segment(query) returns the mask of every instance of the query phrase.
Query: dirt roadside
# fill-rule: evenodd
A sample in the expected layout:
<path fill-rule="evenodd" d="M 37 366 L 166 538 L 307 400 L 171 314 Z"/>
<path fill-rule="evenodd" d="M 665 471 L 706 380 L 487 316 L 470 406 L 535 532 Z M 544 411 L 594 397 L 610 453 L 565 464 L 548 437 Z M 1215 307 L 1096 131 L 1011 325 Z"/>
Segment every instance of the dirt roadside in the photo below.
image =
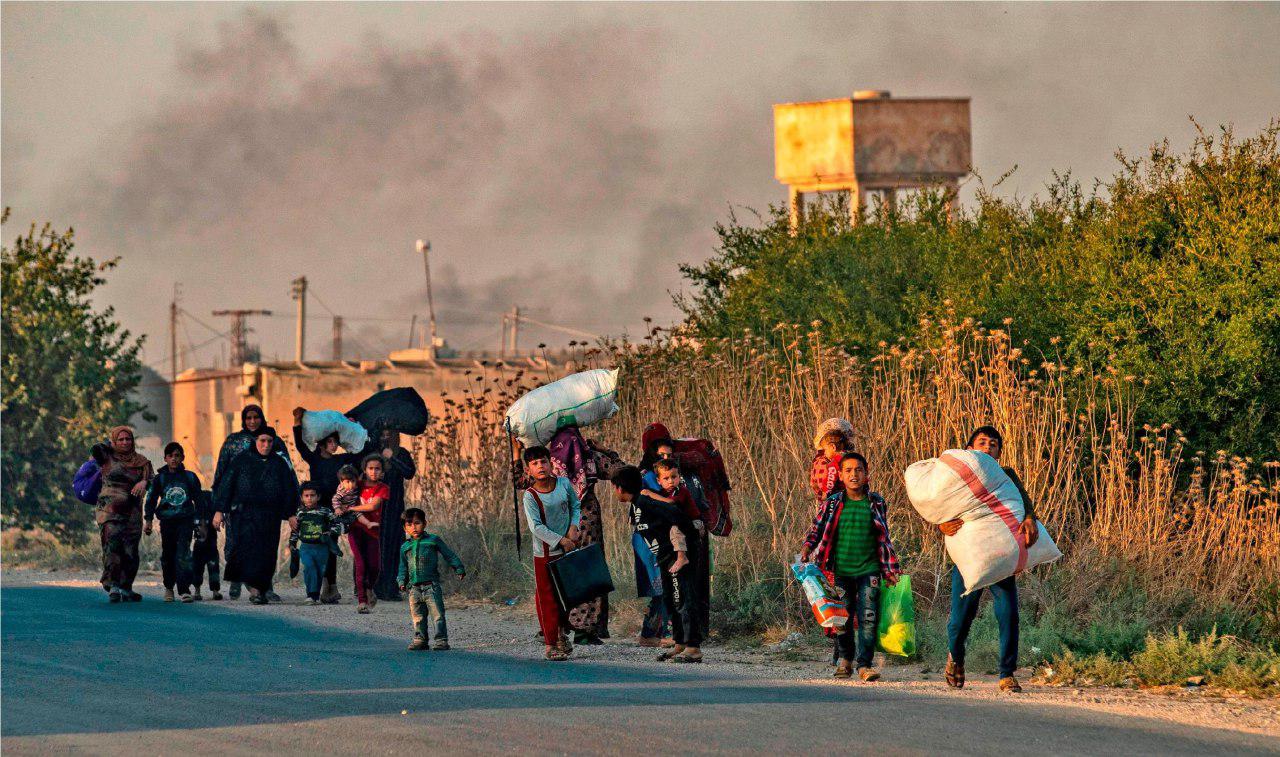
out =
<path fill-rule="evenodd" d="M 704 648 L 707 668 L 736 677 L 759 680 L 782 680 L 834 686 L 879 686 L 937 696 L 1003 701 L 1012 706 L 1036 705 L 1073 707 L 1209 728 L 1248 732 L 1280 737 L 1280 701 L 1251 699 L 1192 688 L 1161 691 L 1141 691 L 1095 687 L 1055 687 L 1028 682 L 1028 670 L 1018 673 L 1025 691 L 1018 695 L 998 694 L 994 676 L 971 673 L 964 691 L 950 690 L 941 679 L 940 667 L 921 664 L 879 666 L 885 680 L 874 684 L 833 680 L 822 649 L 765 647 L 743 650 L 712 643 Z M 537 628 L 527 602 L 512 606 L 447 597 L 451 646 L 458 649 L 507 655 L 523 659 L 541 659 L 542 647 L 534 637 Z M 215 602 L 207 599 L 198 606 L 202 611 L 268 613 L 347 632 L 407 641 L 410 634 L 407 608 L 403 603 L 381 602 L 370 615 L 358 615 L 347 591 L 340 606 L 305 606 L 303 590 L 293 585 L 277 588 L 285 602 L 267 607 L 252 606 L 246 600 Z M 638 647 L 633 637 L 619 635 L 600 646 L 577 647 L 574 658 L 626 666 L 654 666 L 655 650 Z M 1 579 L 6 589 L 34 585 L 99 588 L 94 575 L 83 571 L 47 570 L 5 570 Z M 162 601 L 158 576 L 143 574 L 136 585 L 148 602 Z"/>

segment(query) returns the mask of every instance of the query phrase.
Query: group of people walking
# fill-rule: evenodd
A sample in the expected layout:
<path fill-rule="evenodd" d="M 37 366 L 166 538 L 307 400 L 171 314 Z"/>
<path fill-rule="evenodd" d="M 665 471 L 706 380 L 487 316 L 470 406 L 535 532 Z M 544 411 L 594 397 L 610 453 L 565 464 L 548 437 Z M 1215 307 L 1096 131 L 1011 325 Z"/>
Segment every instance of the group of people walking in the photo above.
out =
<path fill-rule="evenodd" d="M 397 601 L 407 594 L 415 635 L 409 649 L 449 648 L 438 565 L 442 558 L 460 577 L 466 573 L 461 561 L 438 535 L 427 533 L 423 510 L 404 507 L 404 483 L 415 476 L 415 463 L 394 432 L 383 432 L 361 452 L 340 452 L 336 433 L 308 446 L 302 432 L 303 407 L 294 410 L 294 443 L 310 472 L 310 480 L 300 484 L 285 446 L 256 404 L 241 413 L 242 428 L 228 437 L 221 450 L 210 493 L 184 465 L 184 449 L 175 441 L 164 449 L 165 466 L 158 472 L 134 447 L 134 432 L 124 425 L 111 430 L 110 443 L 92 450 L 103 474 L 96 508 L 103 553 L 102 584 L 113 602 L 140 600 L 133 587 L 139 565 L 138 542 L 160 520 L 162 574 L 166 601 L 197 602 L 205 575 L 214 600 L 221 598 L 216 531 L 224 530 L 225 577 L 232 600 L 247 586 L 252 604 L 280 601 L 273 591 L 283 521 L 288 523 L 310 604 L 339 603 L 336 568 L 343 533 L 352 557 L 357 611 L 368 614 L 380 599 Z M 709 631 L 711 508 L 700 481 L 686 482 L 673 437 L 657 422 L 644 429 L 640 464 L 628 466 L 617 454 L 583 438 L 577 427 L 561 428 L 546 446 L 530 446 L 521 452 L 523 514 L 532 538 L 536 614 L 547 660 L 568 660 L 575 644 L 598 644 L 609 637 L 607 595 L 571 608 L 560 605 L 552 583 L 551 566 L 572 551 L 603 540 L 603 519 L 594 484 L 609 480 L 631 523 L 637 593 L 648 601 L 637 643 L 661 649 L 660 662 L 698 663 Z M 834 637 L 835 677 L 873 681 L 880 587 L 895 584 L 902 572 L 889 529 L 888 504 L 872 487 L 869 460 L 854 449 L 854 431 L 846 419 L 830 419 L 817 427 L 810 478 L 818 509 L 799 553 L 829 575 L 846 599 L 851 619 Z M 945 682 L 957 689 L 965 685 L 965 646 L 983 592 L 965 593 L 963 578 L 954 567 Z M 1015 576 L 991 586 L 1000 633 L 1000 690 L 1017 692 L 1018 610 Z M 1000 459 L 1004 441 L 997 429 L 985 425 L 973 431 L 966 447 Z M 1032 502 L 1015 471 L 1004 467 L 1026 503 L 1020 538 L 1032 545 L 1038 533 Z M 938 526 L 952 536 L 964 525 L 959 519 Z"/>
<path fill-rule="evenodd" d="M 316 567 L 320 575 L 308 598 L 333 605 L 341 601 L 336 575 L 339 540 L 330 538 L 326 558 L 318 563 L 315 550 L 302 550 L 303 539 L 313 538 L 316 515 L 308 511 L 320 506 L 339 520 L 328 529 L 332 536 L 345 533 L 355 568 L 354 587 L 359 612 L 368 613 L 379 599 L 400 600 L 396 577 L 404 534 L 398 522 L 404 509 L 404 483 L 415 475 L 415 463 L 395 432 L 384 432 L 361 451 L 339 453 L 336 435 L 319 440 L 314 449 L 304 441 L 300 424 L 294 426 L 295 445 L 310 471 L 310 480 L 300 485 L 285 443 L 266 421 L 259 405 L 248 405 L 241 411 L 241 429 L 229 435 L 221 447 L 210 492 L 203 490 L 196 475 L 185 468 L 185 450 L 175 441 L 164 450 L 165 466 L 157 473 L 145 457 L 136 452 L 134 431 L 124 425 L 111 430 L 109 447 L 96 446 L 92 452 L 101 467 L 102 487 L 96 504 L 104 564 L 101 582 L 112 602 L 140 600 L 134 589 L 141 535 L 152 532 L 155 518 L 160 521 L 162 575 L 166 601 L 199 602 L 206 575 L 212 599 L 222 600 L 221 581 L 229 582 L 229 599 L 238 599 L 244 586 L 252 604 L 280 601 L 273 590 L 283 522 L 290 524 L 293 545 L 308 554 L 309 577 Z M 216 532 L 224 530 L 225 571 L 220 569 Z M 314 508 L 305 507 L 309 490 L 315 496 Z M 294 410 L 295 425 L 300 423 L 305 409 Z M 383 534 L 382 521 L 396 524 Z M 307 536 L 299 530 L 303 521 L 308 524 Z"/>

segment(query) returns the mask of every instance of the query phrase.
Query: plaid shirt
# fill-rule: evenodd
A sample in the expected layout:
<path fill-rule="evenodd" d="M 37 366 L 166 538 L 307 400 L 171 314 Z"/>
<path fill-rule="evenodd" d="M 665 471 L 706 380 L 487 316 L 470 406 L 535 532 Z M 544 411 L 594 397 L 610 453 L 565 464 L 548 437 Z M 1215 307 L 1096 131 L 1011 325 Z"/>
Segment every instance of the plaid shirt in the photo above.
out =
<path fill-rule="evenodd" d="M 826 572 L 830 572 L 837 526 L 845 502 L 843 490 L 839 490 L 832 493 L 821 507 L 805 540 L 805 545 L 815 563 Z M 886 502 L 879 493 L 871 492 L 868 496 L 877 543 L 882 576 L 901 575 L 902 571 L 891 540 L 887 523 Z"/>

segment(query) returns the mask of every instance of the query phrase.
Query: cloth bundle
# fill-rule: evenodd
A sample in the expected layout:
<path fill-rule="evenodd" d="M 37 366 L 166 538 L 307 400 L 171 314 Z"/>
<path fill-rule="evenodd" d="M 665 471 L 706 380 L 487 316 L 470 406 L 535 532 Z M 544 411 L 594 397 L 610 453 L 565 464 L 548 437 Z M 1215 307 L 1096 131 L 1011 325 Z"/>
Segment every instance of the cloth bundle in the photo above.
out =
<path fill-rule="evenodd" d="M 332 410 L 306 411 L 301 422 L 304 441 L 313 448 L 318 441 L 334 433 L 338 433 L 340 445 L 349 452 L 358 453 L 364 450 L 368 442 L 368 432 L 364 427 L 337 411 Z"/>
<path fill-rule="evenodd" d="M 506 415 L 508 428 L 525 446 L 546 445 L 560 428 L 568 426 L 586 427 L 611 417 L 619 411 L 616 399 L 618 369 L 595 369 L 573 374 L 528 392 L 511 405 Z"/>
<path fill-rule="evenodd" d="M 909 466 L 904 475 L 907 493 L 912 505 L 925 520 L 936 525 L 958 518 L 965 523 L 955 535 L 945 537 L 947 551 L 963 577 L 967 594 L 1039 565 L 1059 559 L 1062 555 L 1042 524 L 1038 524 L 1039 536 L 1033 547 L 1027 548 L 1019 530 L 1025 511 L 1021 495 L 1016 486 L 994 458 L 982 452 L 971 450 L 948 450 L 937 458 L 920 461 Z"/>

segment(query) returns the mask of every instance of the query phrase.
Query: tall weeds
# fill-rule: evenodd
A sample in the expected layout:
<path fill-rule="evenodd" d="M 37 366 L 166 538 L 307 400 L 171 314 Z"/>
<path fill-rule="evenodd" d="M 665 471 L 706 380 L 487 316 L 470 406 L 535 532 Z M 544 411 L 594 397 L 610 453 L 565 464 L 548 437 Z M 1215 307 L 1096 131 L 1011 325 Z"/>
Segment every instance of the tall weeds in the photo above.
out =
<path fill-rule="evenodd" d="M 1019 470 L 1041 518 L 1067 557 L 1027 582 L 1034 611 L 1081 612 L 1105 600 L 1114 583 L 1103 566 L 1121 566 L 1137 574 L 1146 603 L 1177 623 L 1189 591 L 1197 606 L 1235 605 L 1253 613 L 1251 600 L 1280 576 L 1280 481 L 1277 464 L 1187 450 L 1184 436 L 1169 426 L 1141 425 L 1136 416 L 1142 381 L 1109 369 L 1093 376 L 1052 356 L 1026 355 L 1004 323 L 1000 329 L 948 317 L 922 324 L 918 344 L 883 344 L 875 356 L 850 355 L 825 343 L 817 326 L 778 325 L 784 349 L 771 348 L 760 334 L 700 343 L 656 331 L 640 344 L 617 343 L 577 354 L 578 367 L 612 363 L 621 368 L 618 417 L 587 431 L 629 459 L 638 459 L 641 430 L 658 419 L 679 436 L 711 437 L 721 449 L 734 482 L 734 533 L 713 543 L 716 601 L 747 603 L 752 625 L 786 625 L 804 620 L 804 609 L 784 570 L 810 523 L 816 503 L 807 485 L 814 426 L 829 416 L 846 416 L 854 425 L 857 448 L 869 458 L 873 486 L 890 501 L 890 525 L 926 609 L 944 587 L 946 560 L 936 529 L 916 517 L 905 496 L 901 474 L 910 463 L 962 445 L 973 426 L 992 423 L 1006 436 L 1003 462 Z M 509 452 L 500 421 L 508 403 L 540 378 L 488 365 L 477 369 L 475 387 L 448 401 L 448 410 L 416 448 L 425 474 L 409 492 L 439 522 L 468 525 L 484 533 L 483 550 L 491 559 L 509 559 L 512 515 L 508 473 Z M 615 580 L 625 589 L 630 583 L 630 542 L 621 506 L 601 491 Z M 1057 595 L 1043 587 L 1058 572 L 1073 578 L 1051 585 L 1074 587 Z"/>

